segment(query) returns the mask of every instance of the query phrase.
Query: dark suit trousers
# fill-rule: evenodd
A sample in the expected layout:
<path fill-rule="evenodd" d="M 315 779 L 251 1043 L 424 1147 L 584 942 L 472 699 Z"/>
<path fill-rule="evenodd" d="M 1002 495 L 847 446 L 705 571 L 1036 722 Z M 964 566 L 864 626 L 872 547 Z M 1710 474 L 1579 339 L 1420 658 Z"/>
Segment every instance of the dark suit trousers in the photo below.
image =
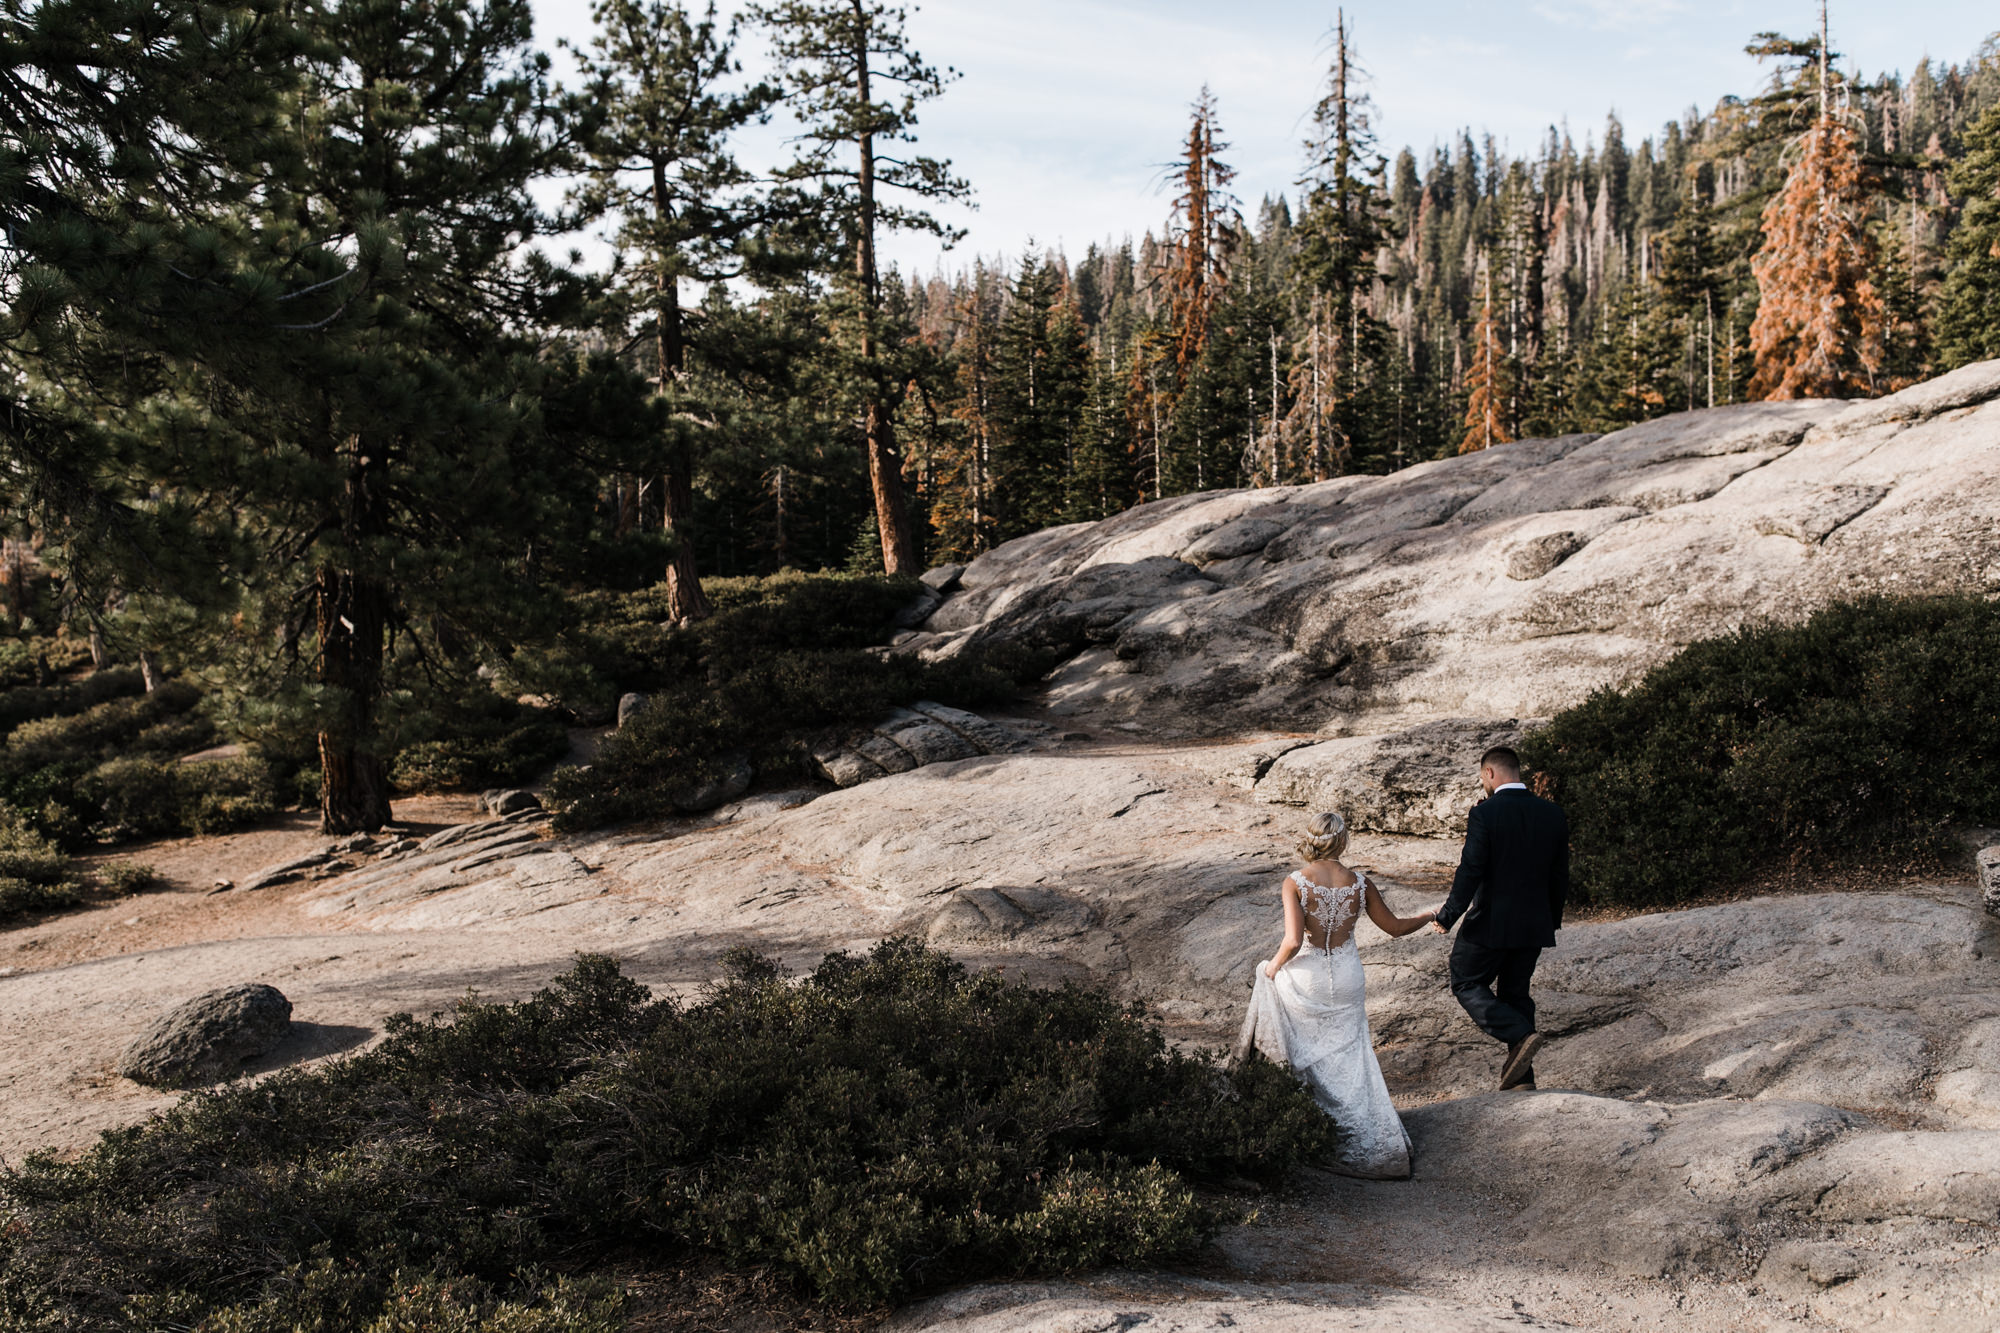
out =
<path fill-rule="evenodd" d="M 1455 942 L 1450 958 L 1450 982 L 1452 993 L 1478 1027 L 1496 1039 L 1512 1044 L 1535 1031 L 1535 1007 L 1528 988 L 1541 951 L 1540 947 L 1490 948 L 1460 936 Z"/>

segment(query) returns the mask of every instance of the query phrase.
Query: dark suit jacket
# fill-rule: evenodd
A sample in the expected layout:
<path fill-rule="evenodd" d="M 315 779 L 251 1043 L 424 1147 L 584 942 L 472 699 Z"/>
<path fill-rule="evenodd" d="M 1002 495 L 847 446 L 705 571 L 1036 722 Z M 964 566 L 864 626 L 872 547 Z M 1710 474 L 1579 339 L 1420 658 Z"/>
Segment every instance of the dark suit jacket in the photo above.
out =
<path fill-rule="evenodd" d="M 1448 930 L 1463 917 L 1460 937 L 1491 948 L 1544 948 L 1554 946 L 1569 886 L 1569 833 L 1565 815 L 1558 805 L 1520 789 L 1500 791 L 1471 809 L 1462 857 L 1451 892 L 1437 919 Z"/>

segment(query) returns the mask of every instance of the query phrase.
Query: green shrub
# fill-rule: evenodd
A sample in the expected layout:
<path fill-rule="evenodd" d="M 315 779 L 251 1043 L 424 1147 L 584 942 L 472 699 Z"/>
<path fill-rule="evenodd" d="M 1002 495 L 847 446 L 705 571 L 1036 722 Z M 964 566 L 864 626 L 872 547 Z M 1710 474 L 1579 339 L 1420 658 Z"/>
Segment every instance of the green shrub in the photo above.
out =
<path fill-rule="evenodd" d="M 1667 904 L 1785 864 L 1910 862 L 1942 853 L 1951 824 L 2000 822 L 2000 608 L 1977 598 L 1872 599 L 1822 610 L 1800 626 L 1751 628 L 1689 647 L 1626 691 L 1601 691 L 1524 741 L 1524 760 L 1549 778 L 1572 823 L 1576 881 L 1596 902 Z"/>
<path fill-rule="evenodd" d="M 1259 1061 L 1226 1079 L 1207 1056 L 1174 1051 L 1138 1011 L 1079 988 L 1036 989 L 978 976 L 913 942 L 889 941 L 865 958 L 834 955 L 798 984 L 757 959 L 737 958 L 732 977 L 689 1006 L 650 998 L 605 958 L 585 959 L 549 989 L 518 1005 L 464 1004 L 452 1023 L 395 1018 L 378 1047 L 342 1062 L 187 1097 L 160 1119 L 112 1133 L 79 1158 L 36 1155 L 0 1181 L 0 1323 L 86 1329 L 193 1326 L 222 1310 L 237 1329 L 373 1328 L 417 1281 L 545 1310 L 559 1299 L 533 1276 L 540 1266 L 574 1272 L 609 1259 L 670 1264 L 707 1254 L 734 1268 L 772 1268 L 831 1304 L 872 1307 L 944 1282 L 1160 1260 L 1202 1240 L 1229 1214 L 1195 1196 L 1190 1181 L 1241 1176 L 1270 1181 L 1333 1150 L 1332 1126 L 1291 1074 Z"/>
<path fill-rule="evenodd" d="M 24 724 L 50 718 L 67 717 L 87 711 L 109 700 L 144 694 L 143 679 L 137 669 L 114 668 L 96 672 L 76 682 L 53 683 L 45 686 L 22 683 L 0 690 L 0 736 L 4 736 Z"/>
<path fill-rule="evenodd" d="M 0 921 L 73 907 L 82 902 L 78 886 L 72 879 L 71 860 L 32 828 L 17 810 L 0 804 Z"/>
<path fill-rule="evenodd" d="M 425 700 L 417 716 L 407 719 L 388 773 L 396 790 L 404 794 L 428 791 L 471 790 L 517 785 L 533 780 L 569 751 L 568 730 L 545 710 L 526 707 L 481 685 L 469 693 L 449 698 Z"/>
<path fill-rule="evenodd" d="M 222 738 L 201 708 L 200 691 L 183 682 L 167 682 L 151 694 L 107 699 L 77 714 L 40 718 L 17 727 L 0 750 L 0 799 L 18 810 L 40 835 L 69 848 L 130 838 L 223 832 L 268 819 L 281 805 L 272 766 L 255 756 L 182 765 L 178 756 L 213 745 Z"/>
<path fill-rule="evenodd" d="M 67 675 L 89 664 L 90 654 L 87 640 L 64 637 L 0 637 L 0 693 L 24 686 L 35 686 L 53 683 L 46 677 Z"/>
<path fill-rule="evenodd" d="M 721 777 L 730 754 L 747 754 L 762 781 L 798 781 L 814 776 L 810 747 L 833 729 L 871 721 L 891 707 L 930 697 L 968 708 L 1010 698 L 1051 664 L 1029 656 L 969 658 L 934 665 L 869 649 L 889 639 L 894 615 L 920 588 L 913 579 L 787 573 L 764 579 L 715 580 L 706 585 L 717 607 L 714 617 L 684 629 L 663 628 L 664 592 L 659 590 L 590 602 L 595 619 L 578 639 L 595 645 L 590 658 L 609 674 L 604 694 L 636 689 L 651 695 L 648 708 L 606 743 L 588 769 L 559 769 L 549 786 L 558 829 L 573 830 L 667 813 L 691 793 Z"/>
<path fill-rule="evenodd" d="M 268 770 L 258 759 L 238 758 L 188 764 L 144 756 L 108 760 L 81 777 L 75 786 L 78 798 L 98 813 L 91 832 L 98 838 L 114 841 L 146 837 L 229 832 L 270 818 L 278 809 L 277 793 Z"/>
<path fill-rule="evenodd" d="M 130 896 L 163 887 L 166 882 L 151 865 L 129 862 L 103 864 L 94 871 L 94 878 L 101 887 L 117 896 Z"/>
<path fill-rule="evenodd" d="M 9 760 L 29 764 L 59 762 L 82 753 L 109 755 L 109 751 L 130 752 L 143 734 L 171 735 L 178 741 L 205 747 L 218 739 L 212 726 L 201 726 L 197 715 L 195 727 L 161 728 L 191 712 L 200 701 L 200 694 L 192 685 L 169 681 L 152 693 L 100 702 L 80 712 L 20 724 L 6 739 Z"/>

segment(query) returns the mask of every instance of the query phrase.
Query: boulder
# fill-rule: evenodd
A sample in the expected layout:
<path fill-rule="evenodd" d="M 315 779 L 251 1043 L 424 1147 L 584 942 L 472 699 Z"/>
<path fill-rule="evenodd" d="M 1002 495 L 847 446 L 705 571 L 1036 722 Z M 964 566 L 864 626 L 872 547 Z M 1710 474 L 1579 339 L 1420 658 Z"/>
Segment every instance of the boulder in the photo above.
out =
<path fill-rule="evenodd" d="M 1939 1108 L 1951 1113 L 1960 1125 L 2000 1130 L 2000 1017 L 1989 1017 L 1968 1024 L 1961 1034 L 1953 1054 L 1942 1062 L 1933 1087 L 1933 1099 Z"/>
<path fill-rule="evenodd" d="M 834 747 L 822 747 L 814 751 L 814 760 L 821 773 L 838 787 L 847 788 L 884 776 L 886 771 L 877 763 L 851 750 Z"/>
<path fill-rule="evenodd" d="M 244 890 L 257 890 L 300 879 L 310 870 L 323 866 L 335 860 L 337 853 L 328 849 L 320 849 L 266 867 L 254 873 L 237 886 Z"/>
<path fill-rule="evenodd" d="M 1273 759 L 1254 786 L 1259 799 L 1277 804 L 1340 812 L 1354 830 L 1453 838 L 1463 833 L 1467 809 L 1484 796 L 1477 782 L 1478 759 L 1488 747 L 1517 743 L 1523 727 L 1515 720 L 1485 722 L 1469 719 L 1444 719 L 1386 735 L 1342 738 L 1291 749 Z"/>
<path fill-rule="evenodd" d="M 898 709 L 876 728 L 876 734 L 893 742 L 911 756 L 917 766 L 974 757 L 982 752 L 980 748 L 945 725 L 912 710 Z"/>
<path fill-rule="evenodd" d="M 482 806 L 495 817 L 504 817 L 540 811 L 544 808 L 539 797 L 531 791 L 520 789 L 500 789 L 487 792 L 482 797 Z"/>
<path fill-rule="evenodd" d="M 887 775 L 906 773 L 923 766 L 991 754 L 1019 754 L 1033 748 L 1026 734 L 966 711 L 931 701 L 921 701 L 908 709 L 896 708 L 869 733 L 853 739 L 849 745 L 822 747 L 813 754 L 821 773 L 838 787 L 850 787 Z"/>
<path fill-rule="evenodd" d="M 913 600 L 894 615 L 892 623 L 896 629 L 911 630 L 924 623 L 945 600 L 944 595 L 926 584 L 921 587 Z"/>
<path fill-rule="evenodd" d="M 921 582 L 934 591 L 941 594 L 947 594 L 956 589 L 967 567 L 963 564 L 944 564 L 931 569 L 919 576 Z"/>
<path fill-rule="evenodd" d="M 981 752 L 991 754 L 1024 753 L 1031 747 L 1028 738 L 1015 729 L 991 721 L 976 714 L 931 701 L 919 701 L 911 706 L 913 710 L 943 725 L 973 745 Z"/>
<path fill-rule="evenodd" d="M 620 696 L 616 712 L 616 727 L 621 731 L 632 718 L 644 710 L 649 702 L 649 695 L 637 692 L 628 692 Z"/>
<path fill-rule="evenodd" d="M 2000 916 L 2000 846 L 1990 846 L 1981 849 L 1976 856 L 1976 866 L 1985 912 L 1992 916 Z"/>
<path fill-rule="evenodd" d="M 1198 538 L 1180 553 L 1180 558 L 1198 567 L 1202 567 L 1261 551 L 1276 537 L 1288 529 L 1286 523 L 1269 518 L 1243 517 L 1222 525 Z"/>
<path fill-rule="evenodd" d="M 154 1087 L 173 1088 L 210 1083 L 235 1073 L 244 1061 L 269 1053 L 289 1032 L 292 1004 L 281 992 L 265 984 L 245 984 L 209 991 L 163 1015 L 127 1046 L 116 1063 L 119 1075 Z"/>

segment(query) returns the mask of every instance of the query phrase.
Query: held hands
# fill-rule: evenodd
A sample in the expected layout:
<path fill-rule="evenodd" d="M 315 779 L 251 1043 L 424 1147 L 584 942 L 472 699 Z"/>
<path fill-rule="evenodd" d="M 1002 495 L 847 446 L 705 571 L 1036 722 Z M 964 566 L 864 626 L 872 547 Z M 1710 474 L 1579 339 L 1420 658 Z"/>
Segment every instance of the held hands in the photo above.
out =
<path fill-rule="evenodd" d="M 1436 918 L 1442 909 L 1442 904 L 1438 909 L 1434 909 L 1427 914 L 1430 919 L 1430 928 L 1433 932 L 1441 935 L 1449 933 L 1447 928 L 1437 922 Z"/>

